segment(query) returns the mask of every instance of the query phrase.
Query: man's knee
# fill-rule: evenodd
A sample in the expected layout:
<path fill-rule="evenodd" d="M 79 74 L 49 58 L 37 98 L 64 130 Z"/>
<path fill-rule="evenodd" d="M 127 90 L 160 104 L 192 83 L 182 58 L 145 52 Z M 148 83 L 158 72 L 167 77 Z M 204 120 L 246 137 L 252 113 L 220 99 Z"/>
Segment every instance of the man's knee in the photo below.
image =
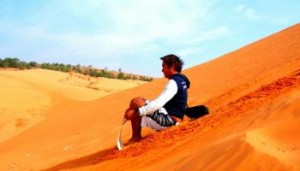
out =
<path fill-rule="evenodd" d="M 146 104 L 146 100 L 144 98 L 140 97 L 137 97 L 133 98 L 130 102 L 129 108 L 126 110 L 125 114 L 125 118 L 129 120 L 131 120 L 135 118 L 133 117 L 138 117 L 137 113 L 137 109 L 140 107 L 145 105 Z"/>
<path fill-rule="evenodd" d="M 136 97 L 131 100 L 129 108 L 132 109 L 136 110 L 137 109 L 140 107 L 144 106 L 146 104 L 146 100 L 144 98 L 140 97 Z"/>
<path fill-rule="evenodd" d="M 137 115 L 136 110 L 131 109 L 127 109 L 125 112 L 125 116 L 124 116 L 127 120 L 131 120 L 134 119 L 135 115 Z"/>

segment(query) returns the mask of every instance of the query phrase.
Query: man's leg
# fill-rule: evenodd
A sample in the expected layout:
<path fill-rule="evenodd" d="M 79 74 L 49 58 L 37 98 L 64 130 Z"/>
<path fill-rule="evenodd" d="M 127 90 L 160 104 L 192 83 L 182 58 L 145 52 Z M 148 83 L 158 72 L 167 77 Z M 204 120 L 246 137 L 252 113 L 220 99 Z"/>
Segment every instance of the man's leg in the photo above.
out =
<path fill-rule="evenodd" d="M 130 140 L 131 141 L 137 141 L 141 140 L 141 117 L 136 113 L 132 119 L 131 120 L 132 132 L 132 136 Z"/>
<path fill-rule="evenodd" d="M 130 103 L 129 108 L 127 109 L 125 113 L 125 117 L 126 119 L 131 120 L 132 132 L 132 136 L 130 140 L 131 141 L 139 141 L 141 138 L 141 115 L 140 117 L 137 113 L 137 109 L 142 106 L 146 104 L 144 99 L 140 97 L 135 97 L 137 98 L 132 99 Z"/>

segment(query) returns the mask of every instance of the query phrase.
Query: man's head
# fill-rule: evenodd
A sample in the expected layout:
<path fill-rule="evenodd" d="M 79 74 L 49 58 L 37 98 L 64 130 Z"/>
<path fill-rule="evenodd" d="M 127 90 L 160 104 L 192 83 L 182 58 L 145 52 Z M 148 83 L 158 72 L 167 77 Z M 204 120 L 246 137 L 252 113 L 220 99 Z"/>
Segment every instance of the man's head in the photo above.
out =
<path fill-rule="evenodd" d="M 182 71 L 182 67 L 184 63 L 179 57 L 173 54 L 169 54 L 169 55 L 164 56 L 160 58 L 163 62 L 162 67 L 162 72 L 163 72 L 165 77 L 168 78 L 172 75 L 176 73 L 180 73 Z"/>

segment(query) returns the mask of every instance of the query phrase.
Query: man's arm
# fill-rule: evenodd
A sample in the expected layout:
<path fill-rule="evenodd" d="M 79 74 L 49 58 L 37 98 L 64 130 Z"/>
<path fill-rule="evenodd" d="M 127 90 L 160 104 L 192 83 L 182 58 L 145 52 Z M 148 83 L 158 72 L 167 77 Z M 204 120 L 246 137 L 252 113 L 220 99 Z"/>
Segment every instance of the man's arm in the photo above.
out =
<path fill-rule="evenodd" d="M 168 101 L 172 99 L 177 92 L 178 88 L 176 82 L 172 79 L 170 79 L 167 84 L 163 91 L 155 100 L 148 102 L 148 104 L 139 108 L 138 110 L 140 115 L 147 115 L 152 114 L 157 110 L 164 106 Z"/>

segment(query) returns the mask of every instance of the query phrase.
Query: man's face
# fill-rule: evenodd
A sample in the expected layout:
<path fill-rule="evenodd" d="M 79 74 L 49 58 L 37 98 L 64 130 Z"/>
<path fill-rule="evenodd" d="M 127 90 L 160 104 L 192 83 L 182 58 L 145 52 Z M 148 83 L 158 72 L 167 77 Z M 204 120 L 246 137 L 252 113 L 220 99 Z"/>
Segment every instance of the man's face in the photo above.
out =
<path fill-rule="evenodd" d="M 172 66 L 169 67 L 169 66 L 164 63 L 166 62 L 163 62 L 162 65 L 162 71 L 164 75 L 165 78 L 169 78 L 173 75 L 174 69 L 174 67 Z"/>

